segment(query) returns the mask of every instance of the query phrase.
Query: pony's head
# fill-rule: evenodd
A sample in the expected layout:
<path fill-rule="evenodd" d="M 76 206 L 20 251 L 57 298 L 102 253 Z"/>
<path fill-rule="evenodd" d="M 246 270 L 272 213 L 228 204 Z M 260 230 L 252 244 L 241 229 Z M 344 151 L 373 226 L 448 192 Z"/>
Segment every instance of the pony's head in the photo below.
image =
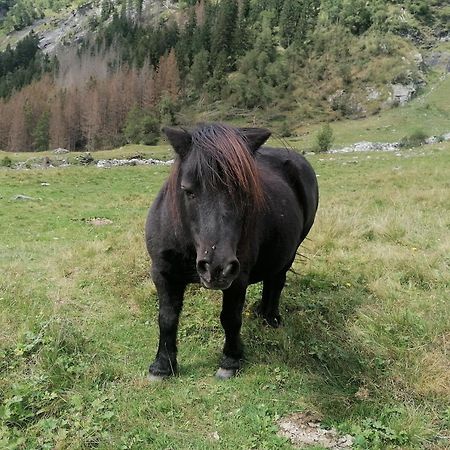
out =
<path fill-rule="evenodd" d="M 270 132 L 264 129 L 250 128 L 239 129 L 220 124 L 201 125 L 191 132 L 172 128 L 165 128 L 164 132 L 177 154 L 177 159 L 169 181 L 169 194 L 174 211 L 174 217 L 189 234 L 196 249 L 196 268 L 201 281 L 204 286 L 211 289 L 227 289 L 240 273 L 240 263 L 237 256 L 239 251 L 246 245 L 253 219 L 264 206 L 264 196 L 259 173 L 253 154 L 270 137 Z"/>

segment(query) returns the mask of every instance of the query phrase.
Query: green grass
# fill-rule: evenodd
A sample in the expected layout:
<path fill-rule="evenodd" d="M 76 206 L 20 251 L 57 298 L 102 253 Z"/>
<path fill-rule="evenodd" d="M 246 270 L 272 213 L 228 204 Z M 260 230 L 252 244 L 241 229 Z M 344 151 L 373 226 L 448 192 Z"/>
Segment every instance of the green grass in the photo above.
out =
<path fill-rule="evenodd" d="M 262 289 L 258 284 L 249 289 L 243 331 L 247 361 L 243 371 L 236 379 L 221 383 L 214 379 L 223 340 L 219 317 L 220 307 L 219 294 L 193 286 L 187 291 L 179 336 L 180 376 L 159 384 L 149 384 L 144 378 L 157 346 L 157 307 L 155 290 L 148 276 L 149 261 L 144 246 L 143 231 L 147 208 L 170 169 L 166 167 L 127 167 L 105 170 L 75 166 L 63 169 L 17 171 L 0 167 L 0 274 L 0 448 L 200 449 L 221 448 L 290 449 L 290 443 L 277 435 L 276 419 L 292 412 L 309 411 L 322 415 L 324 423 L 356 437 L 356 448 L 377 449 L 400 448 L 448 448 L 450 420 L 449 335 L 449 184 L 450 144 L 439 144 L 393 154 L 313 155 L 310 159 L 320 177 L 321 201 L 317 221 L 301 253 L 310 259 L 296 262 L 283 294 L 281 308 L 286 324 L 279 330 L 268 329 L 249 314 Z M 94 216 L 111 219 L 113 224 L 96 228 L 86 221 Z M 18 193 L 42 200 L 28 201 L 11 200 Z"/>
<path fill-rule="evenodd" d="M 336 147 L 348 145 L 360 141 L 389 142 L 399 141 L 404 137 L 413 133 L 417 130 L 421 130 L 429 136 L 442 134 L 450 132 L 450 103 L 448 99 L 450 95 L 450 76 L 431 81 L 429 88 L 425 89 L 424 93 L 406 105 L 384 111 L 380 114 L 357 120 L 344 120 L 331 123 L 335 138 L 334 145 Z M 290 141 L 297 149 L 310 149 L 314 147 L 316 135 L 322 124 L 301 124 L 296 130 L 299 137 Z"/>

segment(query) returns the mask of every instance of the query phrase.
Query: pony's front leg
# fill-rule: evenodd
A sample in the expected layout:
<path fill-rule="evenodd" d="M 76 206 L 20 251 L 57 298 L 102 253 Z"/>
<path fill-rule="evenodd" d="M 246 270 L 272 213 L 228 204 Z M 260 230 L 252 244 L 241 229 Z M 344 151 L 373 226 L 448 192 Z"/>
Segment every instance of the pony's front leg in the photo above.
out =
<path fill-rule="evenodd" d="M 177 333 L 179 318 L 181 312 L 184 292 L 186 284 L 177 282 L 173 280 L 168 280 L 164 275 L 153 272 L 153 279 L 156 286 L 159 302 L 159 343 L 156 358 L 149 368 L 149 380 L 158 380 L 175 374 L 177 370 Z"/>
<path fill-rule="evenodd" d="M 225 332 L 225 341 L 221 363 L 216 375 L 220 379 L 227 379 L 233 377 L 241 367 L 243 355 L 243 347 L 240 335 L 242 320 L 242 314 L 245 298 L 247 285 L 239 283 L 239 281 L 235 281 L 232 286 L 223 292 L 223 304 L 220 319 Z"/>

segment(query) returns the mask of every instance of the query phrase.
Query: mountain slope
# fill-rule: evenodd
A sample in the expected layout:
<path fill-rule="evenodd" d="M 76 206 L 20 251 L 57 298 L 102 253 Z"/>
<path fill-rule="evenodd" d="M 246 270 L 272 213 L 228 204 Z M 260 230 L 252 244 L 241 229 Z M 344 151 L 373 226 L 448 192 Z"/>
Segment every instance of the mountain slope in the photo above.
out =
<path fill-rule="evenodd" d="M 145 141 L 153 131 L 146 130 L 144 124 L 182 123 L 187 124 L 201 120 L 222 120 L 269 125 L 283 135 L 305 133 L 304 124 L 350 118 L 371 121 L 370 117 L 428 92 L 449 69 L 447 6 L 439 1 L 427 2 L 412 0 L 404 2 L 348 0 L 260 1 L 239 0 L 172 2 L 112 2 L 104 0 L 101 4 L 89 3 L 66 15 L 61 9 L 58 18 L 45 18 L 34 24 L 41 51 L 58 56 L 57 65 L 43 67 L 42 73 L 52 73 L 38 85 L 13 94 L 14 71 L 3 71 L 9 84 L 3 91 L 7 99 L 0 106 L 0 112 L 10 121 L 0 129 L 0 147 L 19 150 L 60 146 L 76 149 L 116 146 L 131 140 Z M 131 136 L 127 131 L 137 119 L 142 129 Z M 38 146 L 35 135 L 44 130 L 44 135 Z M 14 57 L 10 52 L 3 60 Z M 30 96 L 37 91 L 43 94 Z"/>

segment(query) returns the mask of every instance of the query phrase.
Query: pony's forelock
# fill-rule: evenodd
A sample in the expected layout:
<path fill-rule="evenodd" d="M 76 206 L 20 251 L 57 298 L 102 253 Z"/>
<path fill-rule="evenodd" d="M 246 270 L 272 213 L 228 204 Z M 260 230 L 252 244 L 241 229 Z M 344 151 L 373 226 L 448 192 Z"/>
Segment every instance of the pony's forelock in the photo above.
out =
<path fill-rule="evenodd" d="M 200 179 L 207 188 L 220 189 L 226 189 L 237 204 L 249 204 L 254 208 L 259 209 L 263 206 L 264 198 L 257 166 L 253 156 L 250 152 L 244 139 L 237 129 L 221 124 L 211 124 L 196 129 L 192 134 L 192 144 L 193 160 Z"/>
<path fill-rule="evenodd" d="M 264 207 L 264 195 L 259 172 L 254 158 L 249 149 L 244 136 L 237 129 L 221 124 L 210 124 L 197 127 L 191 134 L 192 138 L 192 146 L 188 154 L 190 166 L 195 173 L 198 180 L 202 183 L 204 188 L 213 189 L 227 190 L 233 202 L 238 206 L 247 210 L 258 211 Z M 174 166 L 168 182 L 168 191 L 174 211 L 178 217 L 177 197 L 180 183 L 180 170 L 182 161 L 178 158 Z"/>

